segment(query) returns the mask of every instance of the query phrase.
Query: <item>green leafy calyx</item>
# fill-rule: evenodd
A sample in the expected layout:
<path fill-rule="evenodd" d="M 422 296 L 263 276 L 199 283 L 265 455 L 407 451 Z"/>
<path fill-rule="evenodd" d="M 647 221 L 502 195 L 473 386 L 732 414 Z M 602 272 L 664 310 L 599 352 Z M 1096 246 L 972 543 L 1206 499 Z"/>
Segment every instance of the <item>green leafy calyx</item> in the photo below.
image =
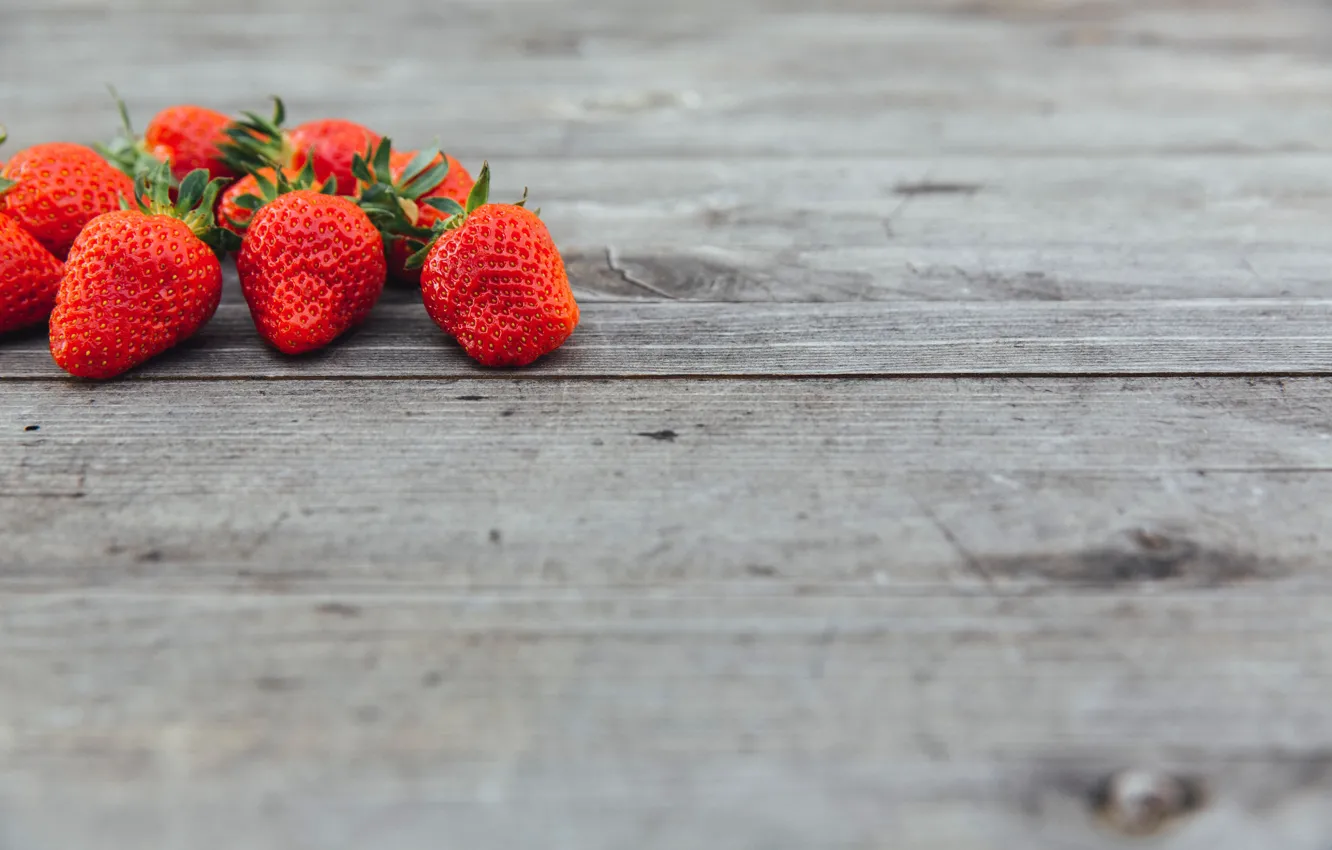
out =
<path fill-rule="evenodd" d="M 284 194 L 297 191 L 312 190 L 327 195 L 336 195 L 336 180 L 332 177 L 320 183 L 316 180 L 312 155 L 294 178 L 288 178 L 284 169 L 278 168 L 273 169 L 274 178 L 270 179 L 265 173 L 257 172 L 252 174 L 258 189 L 258 194 L 250 193 L 241 195 L 233 199 L 236 206 L 254 212 Z M 227 223 L 237 230 L 243 231 L 248 227 L 249 221 L 240 222 L 229 218 Z"/>
<path fill-rule="evenodd" d="M 274 112 L 270 119 L 251 112 L 242 112 L 242 118 L 234 122 L 223 131 L 229 140 L 219 144 L 220 160 L 237 173 L 253 173 L 263 168 L 272 167 L 280 171 L 284 167 L 290 167 L 294 160 L 295 152 L 282 126 L 286 116 L 284 104 L 279 97 L 273 96 Z"/>
<path fill-rule="evenodd" d="M 426 199 L 426 203 L 450 215 L 448 218 L 436 224 L 429 239 L 425 241 L 424 246 L 409 257 L 405 264 L 408 269 L 419 268 L 424 262 L 430 250 L 442 233 L 462 227 L 473 212 L 489 203 L 491 175 L 487 161 L 483 166 L 466 200 L 465 204 L 461 206 L 450 200 L 441 198 Z M 524 189 L 523 197 L 513 205 L 525 208 L 528 198 L 528 191 Z"/>
<path fill-rule="evenodd" d="M 139 211 L 147 215 L 164 215 L 180 220 L 202 241 L 214 250 L 219 257 L 239 247 L 239 241 L 235 234 L 216 225 L 213 209 L 219 194 L 227 183 L 225 179 L 210 180 L 207 169 L 197 169 L 191 172 L 180 182 L 175 201 L 171 199 L 170 169 L 166 163 L 159 163 L 152 171 L 138 175 L 135 181 L 135 204 Z M 122 206 L 129 208 L 128 203 L 122 201 Z"/>
<path fill-rule="evenodd" d="M 364 156 L 354 156 L 352 170 L 360 185 L 359 205 L 379 230 L 387 244 L 397 240 L 405 240 L 411 252 L 416 252 L 434 238 L 435 229 L 420 226 L 421 206 L 427 205 L 453 215 L 463 208 L 448 198 L 424 198 L 447 178 L 450 168 L 449 160 L 437 148 L 422 150 L 411 159 L 396 179 L 391 172 L 392 142 L 387 137 L 375 145 L 371 145 Z"/>

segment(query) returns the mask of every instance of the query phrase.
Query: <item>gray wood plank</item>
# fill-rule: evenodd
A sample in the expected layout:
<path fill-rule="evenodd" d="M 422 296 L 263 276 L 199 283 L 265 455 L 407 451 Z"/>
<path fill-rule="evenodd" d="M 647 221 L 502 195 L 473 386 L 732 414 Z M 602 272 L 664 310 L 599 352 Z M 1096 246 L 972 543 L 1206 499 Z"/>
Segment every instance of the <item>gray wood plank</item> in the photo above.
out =
<path fill-rule="evenodd" d="M 5 464 L 0 470 L 0 551 L 7 553 L 3 581 L 24 586 L 196 587 L 205 592 L 274 580 L 314 588 L 386 584 L 459 588 L 516 585 L 538 588 L 731 582 L 948 592 L 956 588 L 1078 590 L 1157 579 L 1187 588 L 1280 577 L 1321 587 L 1328 542 L 1323 529 L 1332 478 L 1331 390 L 1325 380 L 1103 379 L 737 381 L 733 380 L 561 381 L 124 382 L 107 385 L 0 382 Z"/>
<path fill-rule="evenodd" d="M 1322 379 L 1057 379 L 1053 380 L 123 382 L 104 386 L 0 382 L 0 553 L 1 680 L 0 805 L 8 845 L 200 848 L 451 847 L 738 847 L 1111 848 L 1144 822 L 1112 799 L 1114 828 L 1097 817 L 1107 779 L 1126 767 L 1205 791 L 1164 828 L 1159 847 L 1243 850 L 1276 834 L 1297 850 L 1319 850 L 1329 833 L 1326 575 L 1332 391 Z"/>
<path fill-rule="evenodd" d="M 396 292 L 382 302 L 365 326 L 336 344 L 309 357 L 289 358 L 266 347 L 255 333 L 248 310 L 235 288 L 209 325 L 191 341 L 130 373 L 133 378 L 261 377 L 295 379 L 378 376 L 432 378 L 495 376 L 878 375 L 1325 374 L 1332 370 L 1332 300 L 1275 299 L 1098 302 L 850 303 L 819 304 L 777 303 L 707 304 L 680 302 L 591 302 L 584 304 L 580 326 L 566 346 L 522 372 L 491 372 L 475 365 L 430 320 L 412 292 Z M 0 342 L 0 379 L 68 379 L 52 362 L 44 336 L 31 333 Z"/>
<path fill-rule="evenodd" d="M 1248 850 L 1280 835 L 1283 849 L 1321 850 L 1329 833 L 1328 621 L 1322 597 L 1274 597 L 1245 590 L 1204 596 L 1069 600 L 845 597 L 665 596 L 661 592 L 509 599 L 490 596 L 196 596 L 176 594 L 8 597 L 0 617 L 11 640 L 0 667 L 12 687 L 3 707 L 5 769 L 0 777 L 7 843 L 16 848 L 151 846 L 162 850 L 483 847 L 585 850 L 714 846 L 766 848 L 1115 848 L 1126 840 L 1093 815 L 1105 779 L 1128 767 L 1198 786 L 1197 810 L 1168 822 L 1153 846 L 1182 850 Z"/>
<path fill-rule="evenodd" d="M 1325 102 L 1327 8 L 1311 2 L 1042 3 L 1002 2 L 792 4 L 788 2 L 629 4 L 610 2 L 427 2 L 391 0 L 373 6 L 303 0 L 280 7 L 254 2 L 211 7 L 161 0 L 119 4 L 113 16 L 97 3 L 10 2 L 0 61 L 0 107 L 19 142 L 91 132 L 98 113 L 107 132 L 116 123 L 96 86 L 42 46 L 56 42 L 135 96 L 145 114 L 182 96 L 183 86 L 226 109 L 248 108 L 277 85 L 291 99 L 298 117 L 341 111 L 418 143 L 451 132 L 450 144 L 468 157 L 531 155 L 617 156 L 627 154 L 767 156 L 1073 152 L 1328 151 L 1332 116 Z M 145 35 L 156 36 L 152 68 L 122 45 Z M 450 71 L 461 63 L 471 71 L 463 80 Z M 189 67 L 189 77 L 160 71 Z"/>

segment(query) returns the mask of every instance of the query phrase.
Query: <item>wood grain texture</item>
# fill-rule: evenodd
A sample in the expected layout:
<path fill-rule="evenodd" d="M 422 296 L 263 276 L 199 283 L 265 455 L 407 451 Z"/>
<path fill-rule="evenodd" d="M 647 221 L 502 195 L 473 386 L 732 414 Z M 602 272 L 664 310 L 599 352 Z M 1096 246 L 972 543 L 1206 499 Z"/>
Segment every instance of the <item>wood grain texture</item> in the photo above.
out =
<path fill-rule="evenodd" d="M 1325 380 L 1309 378 L 1236 381 L 1217 379 L 1016 379 L 986 382 L 826 380 L 177 382 L 89 385 L 4 382 L 4 450 L 14 461 L 0 472 L 6 578 L 24 585 L 206 583 L 244 584 L 270 577 L 314 586 L 401 581 L 459 588 L 511 584 L 539 587 L 741 581 L 768 574 L 785 582 L 947 590 L 956 582 L 1056 589 L 1112 585 L 1119 572 L 1129 579 L 1178 579 L 1188 587 L 1280 575 L 1320 583 L 1312 564 L 1327 553 L 1321 522 L 1332 468 L 1332 396 Z"/>
<path fill-rule="evenodd" d="M 1326 599 L 1245 592 L 1204 596 L 1038 600 L 853 598 L 665 597 L 655 593 L 502 599 L 487 595 L 112 595 L 10 599 L 1 616 L 12 647 L 0 664 L 13 695 L 5 704 L 5 837 L 17 847 L 150 846 L 164 850 L 486 847 L 525 848 L 833 847 L 1113 848 L 1127 843 L 1095 818 L 1099 784 L 1125 766 L 1163 772 L 1206 788 L 1202 809 L 1173 821 L 1151 845 L 1178 850 L 1245 850 L 1276 835 L 1292 850 L 1321 850 L 1329 821 Z"/>
<path fill-rule="evenodd" d="M 415 293 L 399 291 L 383 300 L 363 327 L 322 352 L 298 358 L 284 356 L 262 343 L 235 285 L 211 323 L 191 341 L 131 372 L 131 379 L 222 377 L 306 379 L 388 376 L 400 378 L 833 375 L 1326 374 L 1332 371 L 1332 300 L 1274 299 L 1094 302 L 931 302 L 724 304 L 587 300 L 578 329 L 566 346 L 519 373 L 479 368 L 429 320 Z M 52 362 L 44 335 L 31 333 L 0 342 L 0 378 L 71 380 Z"/>
<path fill-rule="evenodd" d="M 80 846 L 96 835 L 163 848 L 425 846 L 569 847 L 693 847 L 705 837 L 750 847 L 1111 847 L 1115 833 L 1097 821 L 1105 779 L 1124 767 L 1150 770 L 1207 788 L 1201 809 L 1170 824 L 1161 847 L 1244 849 L 1260 836 L 1293 835 L 1287 846 L 1316 850 L 1327 829 L 1328 758 L 1324 513 L 1332 467 L 1331 393 L 1320 379 L 781 381 L 125 382 L 103 386 L 4 383 L 3 452 L 18 461 L 0 473 L 0 574 L 4 737 L 6 838 L 17 847 Z"/>
<path fill-rule="evenodd" d="M 646 4 L 621 0 L 424 2 L 399 0 L 377 4 L 371 24 L 361 3 L 301 0 L 276 7 L 256 0 L 213 7 L 175 0 L 118 3 L 113 14 L 96 0 L 10 0 L 0 62 L 0 103 L 18 143 L 70 134 L 85 138 L 99 112 L 105 133 L 117 124 L 98 86 L 107 78 L 132 95 L 145 115 L 181 97 L 182 77 L 162 68 L 188 68 L 188 85 L 223 109 L 252 108 L 276 87 L 292 101 L 295 119 L 344 112 L 418 145 L 454 127 L 449 145 L 466 159 L 484 156 L 791 156 L 1092 154 L 1329 151 L 1332 115 L 1323 96 L 1331 73 L 1323 60 L 1330 13 L 1323 5 L 1296 0 L 1135 3 L 1130 1 L 1079 3 L 1002 0 L 898 3 L 887 0 L 846 0 L 818 5 L 772 2 Z M 148 65 L 108 33 L 107 26 L 154 40 L 154 64 Z M 57 41 L 98 71 L 96 77 L 70 72 L 61 55 L 22 47 Z M 462 63 L 470 71 L 463 80 L 451 71 Z"/>
<path fill-rule="evenodd" d="M 1327 508 L 1332 501 L 1332 360 L 1329 6 L 1313 0 L 673 0 L 305 0 L 203 4 L 182 0 L 0 0 L 0 113 L 16 149 L 41 140 L 106 138 L 117 124 L 102 83 L 117 83 L 140 121 L 181 99 L 237 111 L 282 93 L 295 121 L 334 115 L 360 120 L 412 147 L 438 140 L 474 170 L 489 158 L 500 199 L 530 187 L 567 259 L 585 321 L 567 348 L 528 372 L 474 369 L 403 290 L 389 293 L 367 326 L 321 355 L 290 361 L 261 346 L 235 289 L 201 336 L 122 381 L 97 386 L 64 378 L 35 334 L 0 339 L 0 850 L 624 850 L 1124 850 L 1328 850 L 1332 845 L 1332 740 Z"/>

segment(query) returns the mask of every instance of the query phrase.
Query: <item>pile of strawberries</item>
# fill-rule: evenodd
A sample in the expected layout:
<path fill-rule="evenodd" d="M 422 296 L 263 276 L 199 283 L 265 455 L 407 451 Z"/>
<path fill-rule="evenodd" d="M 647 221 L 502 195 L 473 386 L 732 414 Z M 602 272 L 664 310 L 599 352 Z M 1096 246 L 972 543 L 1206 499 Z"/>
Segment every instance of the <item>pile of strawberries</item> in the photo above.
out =
<path fill-rule="evenodd" d="M 428 315 L 474 359 L 487 366 L 524 366 L 564 344 L 580 319 L 561 257 L 541 219 L 523 204 L 489 204 L 489 167 L 484 165 L 475 181 L 455 159 L 436 150 L 402 151 L 366 127 L 341 119 L 315 120 L 287 129 L 280 99 L 271 118 L 247 112 L 237 119 L 199 106 L 172 106 L 155 116 L 141 137 L 132 131 L 125 105 L 119 103 L 126 134 L 108 145 L 40 144 L 16 153 L 0 167 L 0 334 L 49 321 L 50 350 L 58 366 L 76 376 L 101 379 L 119 375 L 193 336 L 215 313 L 222 291 L 221 261 L 233 252 L 242 288 L 259 336 L 291 356 L 322 348 L 367 318 L 390 277 L 419 286 Z"/>

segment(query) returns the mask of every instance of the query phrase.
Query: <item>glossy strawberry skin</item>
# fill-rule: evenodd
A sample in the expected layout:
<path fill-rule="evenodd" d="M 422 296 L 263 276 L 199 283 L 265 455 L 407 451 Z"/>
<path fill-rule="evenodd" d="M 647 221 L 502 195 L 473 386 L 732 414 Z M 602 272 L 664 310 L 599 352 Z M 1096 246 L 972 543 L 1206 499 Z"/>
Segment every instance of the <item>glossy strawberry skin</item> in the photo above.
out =
<path fill-rule="evenodd" d="M 33 146 L 17 153 L 8 161 L 0 175 L 17 184 L 0 198 L 0 211 L 11 216 L 56 257 L 63 260 L 83 226 L 101 214 L 119 209 L 121 197 L 133 199 L 133 180 L 110 165 L 93 149 L 72 143 L 49 143 Z"/>
<path fill-rule="evenodd" d="M 230 117 L 218 111 L 192 105 L 180 105 L 167 108 L 156 115 L 144 130 L 144 146 L 152 155 L 171 164 L 173 175 L 179 180 L 191 171 L 200 168 L 208 170 L 210 178 L 236 178 L 236 174 L 219 159 L 218 144 L 227 141 L 224 131 L 233 122 Z"/>
<path fill-rule="evenodd" d="M 444 154 L 449 164 L 448 174 L 440 184 L 421 198 L 442 197 L 452 199 L 461 205 L 465 203 L 475 181 L 462 165 L 450 155 Z M 402 239 L 395 239 L 390 244 L 388 257 L 390 274 L 395 279 L 414 284 L 419 283 L 421 276 L 420 268 L 406 269 L 406 261 L 420 247 Z M 416 155 L 416 151 L 395 152 L 390 155 L 390 174 L 395 181 L 400 179 L 406 167 Z M 426 204 L 419 204 L 417 225 L 428 229 L 447 216 Z M 432 166 L 439 162 L 439 156 L 430 165 Z"/>
<path fill-rule="evenodd" d="M 364 212 L 347 198 L 324 195 L 305 189 L 281 195 L 254 213 L 236 260 L 242 288 L 259 334 L 282 353 L 299 354 L 323 347 L 366 319 L 383 290 L 387 272 L 381 236 Z"/>
<path fill-rule="evenodd" d="M 216 220 L 218 225 L 243 236 L 243 230 L 232 225 L 232 220 L 244 226 L 250 219 L 254 211 L 236 205 L 236 199 L 244 195 L 262 196 L 255 174 L 248 174 L 226 188 L 219 199 L 216 211 Z M 270 181 L 274 181 L 276 172 L 271 168 L 264 168 L 256 172 Z M 291 168 L 283 168 L 283 174 L 289 180 L 296 180 L 300 169 Z"/>
<path fill-rule="evenodd" d="M 563 261 L 545 226 L 535 214 L 518 206 L 489 204 L 476 209 L 459 228 L 443 233 L 426 256 L 421 279 L 423 299 L 431 319 L 457 340 L 470 357 L 487 366 L 524 366 L 561 346 L 571 334 L 579 321 L 579 310 L 570 289 Z"/>
<path fill-rule="evenodd" d="M 192 336 L 214 315 L 222 290 L 221 266 L 214 254 L 184 223 L 174 218 L 131 211 L 114 211 L 89 222 L 72 247 L 50 321 L 50 348 L 57 365 L 75 376 L 102 379 L 117 376 Z"/>
<path fill-rule="evenodd" d="M 11 217 L 0 213 L 0 333 L 16 330 L 44 322 L 52 310 L 63 271 L 63 264 L 29 234 Z"/>
<path fill-rule="evenodd" d="M 358 154 L 365 155 L 368 149 L 379 142 L 380 136 L 362 125 L 341 119 L 323 119 L 304 123 L 287 131 L 287 142 L 293 154 L 291 166 L 298 170 L 304 165 L 309 152 L 313 147 L 313 160 L 316 179 L 321 183 L 332 176 L 337 178 L 337 190 L 340 194 L 351 195 L 357 190 L 357 181 L 352 171 L 353 158 Z"/>

